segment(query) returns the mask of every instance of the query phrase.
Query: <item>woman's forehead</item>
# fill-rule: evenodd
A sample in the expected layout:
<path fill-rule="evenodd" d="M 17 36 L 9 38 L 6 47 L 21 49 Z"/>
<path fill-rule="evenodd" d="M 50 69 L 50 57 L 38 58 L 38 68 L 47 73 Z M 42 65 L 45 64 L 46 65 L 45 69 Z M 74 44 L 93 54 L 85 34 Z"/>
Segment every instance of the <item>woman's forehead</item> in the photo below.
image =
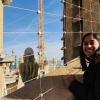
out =
<path fill-rule="evenodd" d="M 92 36 L 94 35 L 88 35 L 90 36 L 86 36 L 84 39 L 84 41 L 87 40 L 93 40 L 95 39 L 98 40 Z"/>

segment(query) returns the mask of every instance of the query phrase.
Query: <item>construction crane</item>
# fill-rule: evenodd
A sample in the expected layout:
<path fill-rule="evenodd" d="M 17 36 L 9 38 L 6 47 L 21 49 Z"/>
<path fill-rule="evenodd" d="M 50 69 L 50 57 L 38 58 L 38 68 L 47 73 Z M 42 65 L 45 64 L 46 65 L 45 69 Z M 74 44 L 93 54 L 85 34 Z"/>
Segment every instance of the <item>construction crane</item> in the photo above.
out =
<path fill-rule="evenodd" d="M 38 13 L 37 11 L 39 20 L 38 27 L 38 43 L 39 53 L 38 51 L 39 59 L 39 63 L 41 67 L 41 69 L 44 69 L 43 66 L 45 59 L 45 52 L 44 54 L 45 48 L 44 35 L 44 27 L 43 20 L 44 22 L 43 17 L 43 0 L 38 0 Z"/>

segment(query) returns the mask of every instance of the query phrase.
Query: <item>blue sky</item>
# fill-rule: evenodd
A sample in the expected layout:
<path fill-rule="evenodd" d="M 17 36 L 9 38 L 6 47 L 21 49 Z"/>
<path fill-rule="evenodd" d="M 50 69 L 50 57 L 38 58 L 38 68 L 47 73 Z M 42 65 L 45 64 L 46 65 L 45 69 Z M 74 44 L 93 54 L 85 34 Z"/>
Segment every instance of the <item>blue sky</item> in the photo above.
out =
<path fill-rule="evenodd" d="M 29 47 L 33 48 L 35 54 L 37 57 L 38 50 L 37 45 L 38 47 L 38 34 L 37 36 L 38 30 L 38 16 L 36 12 L 37 12 L 38 8 L 38 0 L 12 0 L 11 4 L 9 6 L 5 6 L 4 9 L 4 20 L 4 49 L 5 53 L 8 53 L 12 51 L 13 50 L 16 55 L 21 56 L 23 55 L 25 48 Z M 45 47 L 45 52 L 47 59 L 51 59 L 54 57 L 57 59 L 61 59 L 63 53 L 61 50 L 61 48 L 63 44 L 61 40 L 63 27 L 62 26 L 62 22 L 60 21 L 61 17 L 63 14 L 63 4 L 61 4 L 60 0 L 44 0 L 44 27 L 45 39 L 46 49 Z"/>

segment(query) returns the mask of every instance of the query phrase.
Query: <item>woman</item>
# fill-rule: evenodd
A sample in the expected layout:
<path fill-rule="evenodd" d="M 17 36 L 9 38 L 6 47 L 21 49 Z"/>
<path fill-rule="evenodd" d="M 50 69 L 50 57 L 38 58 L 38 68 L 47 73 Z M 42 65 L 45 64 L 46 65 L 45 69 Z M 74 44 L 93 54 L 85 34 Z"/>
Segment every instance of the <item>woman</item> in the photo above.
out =
<path fill-rule="evenodd" d="M 71 83 L 69 87 L 70 90 L 74 95 L 76 99 L 77 100 L 100 100 L 100 35 L 99 35 L 100 33 L 88 33 L 84 35 L 82 39 L 80 50 L 80 61 L 82 68 L 84 72 L 83 77 L 83 83 L 78 82 L 78 81 L 71 77 Z"/>

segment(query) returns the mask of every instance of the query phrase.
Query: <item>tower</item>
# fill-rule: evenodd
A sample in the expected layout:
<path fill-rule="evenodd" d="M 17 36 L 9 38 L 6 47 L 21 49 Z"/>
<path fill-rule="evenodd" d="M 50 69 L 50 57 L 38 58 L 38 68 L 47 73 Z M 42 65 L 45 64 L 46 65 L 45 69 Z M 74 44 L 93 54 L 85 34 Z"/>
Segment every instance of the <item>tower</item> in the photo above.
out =
<path fill-rule="evenodd" d="M 3 48 L 3 5 L 9 4 L 10 2 L 10 0 L 0 0 L 0 13 L 1 11 L 0 16 L 0 60 L 2 60 Z M 6 87 L 5 78 L 4 71 L 2 65 L 4 64 L 0 63 L 0 98 L 6 95 L 7 95 L 7 91 Z"/>
<path fill-rule="evenodd" d="M 0 13 L 1 11 L 0 16 L 0 58 L 2 58 L 3 48 L 3 5 L 8 5 L 10 2 L 10 0 L 0 0 Z"/>
<path fill-rule="evenodd" d="M 44 33 L 43 20 L 43 0 L 38 0 L 38 13 L 37 11 L 38 15 L 39 22 L 38 27 L 38 43 L 39 53 L 38 51 L 39 59 L 39 63 L 42 69 L 44 69 L 43 66 L 43 65 L 45 58 L 44 50 L 45 48 L 44 37 Z"/>
<path fill-rule="evenodd" d="M 83 35 L 89 32 L 94 32 L 99 33 L 100 31 L 100 5 L 99 7 L 100 3 L 99 0 L 98 1 L 92 0 L 86 1 L 88 0 L 62 0 L 63 6 L 64 6 L 63 11 L 63 19 L 62 17 L 63 25 L 63 35 L 62 39 L 63 41 L 63 45 L 62 49 L 63 51 L 63 55 L 62 60 L 64 61 L 64 65 L 65 64 L 69 61 L 79 56 L 79 53 L 81 41 Z"/>

